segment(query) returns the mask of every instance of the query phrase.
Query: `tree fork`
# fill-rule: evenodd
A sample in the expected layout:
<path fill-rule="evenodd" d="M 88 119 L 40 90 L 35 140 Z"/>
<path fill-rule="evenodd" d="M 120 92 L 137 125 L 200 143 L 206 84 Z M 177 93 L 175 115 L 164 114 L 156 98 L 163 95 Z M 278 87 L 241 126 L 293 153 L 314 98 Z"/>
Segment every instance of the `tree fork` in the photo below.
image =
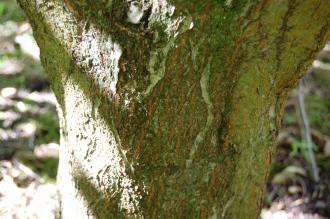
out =
<path fill-rule="evenodd" d="M 330 2 L 321 0 L 276 0 L 244 1 L 194 0 L 189 1 L 171 0 L 143 0 L 139 1 L 121 0 L 18 0 L 31 22 L 35 37 L 41 50 L 41 61 L 48 74 L 52 88 L 57 98 L 61 129 L 61 143 L 58 182 L 61 198 L 62 218 L 258 218 L 262 202 L 262 198 L 274 148 L 274 141 L 279 128 L 287 93 L 304 73 L 316 53 L 330 37 Z"/>

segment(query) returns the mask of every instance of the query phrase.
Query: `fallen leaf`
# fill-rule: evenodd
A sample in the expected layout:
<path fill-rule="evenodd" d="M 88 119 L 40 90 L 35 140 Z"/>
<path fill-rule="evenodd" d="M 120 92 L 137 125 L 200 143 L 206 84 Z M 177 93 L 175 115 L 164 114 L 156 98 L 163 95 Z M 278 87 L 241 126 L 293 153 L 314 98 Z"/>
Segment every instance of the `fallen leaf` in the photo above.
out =
<path fill-rule="evenodd" d="M 307 174 L 306 170 L 300 167 L 296 166 L 289 166 L 287 167 L 279 173 L 275 174 L 272 180 L 272 183 L 275 184 L 284 184 L 289 182 L 295 179 L 296 175 L 301 175 L 306 176 Z"/>
<path fill-rule="evenodd" d="M 322 147 L 325 145 L 326 141 L 325 137 L 322 133 L 317 130 L 313 129 L 311 132 L 313 142 L 318 145 Z"/>
<path fill-rule="evenodd" d="M 330 138 L 328 137 L 324 140 L 326 140 L 326 142 L 323 149 L 323 152 L 326 157 L 330 157 Z"/>

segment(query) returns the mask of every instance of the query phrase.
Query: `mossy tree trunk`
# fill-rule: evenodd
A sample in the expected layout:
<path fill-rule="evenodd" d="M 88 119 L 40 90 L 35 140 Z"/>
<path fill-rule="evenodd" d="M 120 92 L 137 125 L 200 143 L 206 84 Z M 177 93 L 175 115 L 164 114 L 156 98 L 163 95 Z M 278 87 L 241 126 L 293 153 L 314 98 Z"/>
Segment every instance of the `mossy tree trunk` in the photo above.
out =
<path fill-rule="evenodd" d="M 139 0 L 18 0 L 31 21 L 36 39 L 41 49 L 41 60 L 47 72 L 59 104 L 61 131 L 61 145 L 58 181 L 61 196 L 62 218 L 257 218 L 262 204 L 263 193 L 274 149 L 274 140 L 280 125 L 283 107 L 288 92 L 302 75 L 316 53 L 329 38 L 330 1 L 320 0 L 249 0 Z"/>

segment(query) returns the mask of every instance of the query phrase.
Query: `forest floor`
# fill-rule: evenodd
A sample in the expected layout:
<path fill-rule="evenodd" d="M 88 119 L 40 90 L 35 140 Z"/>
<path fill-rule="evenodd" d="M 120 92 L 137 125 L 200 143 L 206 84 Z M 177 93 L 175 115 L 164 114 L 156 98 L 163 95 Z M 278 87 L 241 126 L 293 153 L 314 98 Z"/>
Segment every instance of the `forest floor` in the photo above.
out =
<path fill-rule="evenodd" d="M 40 64 L 38 48 L 33 38 L 31 28 L 24 15 L 13 0 L 2 0 L 0 4 L 0 218 L 37 219 L 49 219 L 58 217 L 59 206 L 56 186 L 55 184 L 58 160 L 59 136 L 59 127 L 56 112 L 56 101 L 51 91 L 45 74 Z M 274 159 L 264 200 L 264 206 L 260 218 L 265 219 L 313 219 L 330 218 L 330 71 L 322 71 L 318 70 L 308 74 L 305 78 L 304 88 L 306 109 L 311 125 L 311 133 L 313 141 L 313 150 L 316 158 L 320 179 L 317 183 L 312 176 L 311 165 L 304 135 L 303 121 L 299 112 L 298 95 L 298 89 L 293 90 L 287 102 L 283 121 L 283 125 L 277 140 L 277 153 Z"/>

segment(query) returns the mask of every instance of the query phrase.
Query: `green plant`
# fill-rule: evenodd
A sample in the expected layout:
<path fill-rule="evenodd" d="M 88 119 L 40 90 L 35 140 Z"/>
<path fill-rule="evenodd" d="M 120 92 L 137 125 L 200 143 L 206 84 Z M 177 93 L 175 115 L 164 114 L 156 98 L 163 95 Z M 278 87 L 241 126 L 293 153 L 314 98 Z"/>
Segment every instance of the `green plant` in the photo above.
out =
<path fill-rule="evenodd" d="M 4 2 L 0 2 L 0 16 L 3 16 L 5 12 L 6 8 L 6 4 Z"/>
<path fill-rule="evenodd" d="M 58 121 L 54 113 L 52 112 L 44 112 L 44 113 L 37 117 L 36 120 L 38 127 L 39 132 L 37 137 L 37 143 L 41 143 L 58 142 L 59 140 L 59 126 Z"/>
<path fill-rule="evenodd" d="M 297 141 L 297 140 L 293 142 L 291 146 L 292 147 L 292 151 L 290 152 L 290 156 L 295 156 L 299 154 L 300 152 L 303 155 L 305 160 L 309 161 L 310 159 L 309 157 L 307 144 L 305 140 L 299 141 Z M 313 143 L 313 150 L 316 151 L 317 151 L 318 147 L 319 146 Z"/>

